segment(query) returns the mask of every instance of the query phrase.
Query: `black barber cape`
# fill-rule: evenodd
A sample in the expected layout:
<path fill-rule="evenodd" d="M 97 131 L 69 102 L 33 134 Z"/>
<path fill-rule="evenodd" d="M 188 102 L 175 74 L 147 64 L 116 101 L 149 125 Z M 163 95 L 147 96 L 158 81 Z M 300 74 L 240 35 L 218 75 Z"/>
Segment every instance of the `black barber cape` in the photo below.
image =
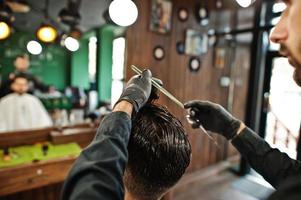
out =
<path fill-rule="evenodd" d="M 232 140 L 232 143 L 238 150 L 248 161 L 252 168 L 253 168 L 259 173 L 272 185 L 278 190 L 270 196 L 269 200 L 301 200 L 301 162 L 297 160 L 292 159 L 286 154 L 281 152 L 277 149 L 271 148 L 269 144 L 261 138 L 249 128 L 245 128 L 241 133 Z"/>
<path fill-rule="evenodd" d="M 81 153 L 74 164 L 66 180 L 63 188 L 62 199 L 65 200 L 124 200 L 124 194 L 123 175 L 128 158 L 127 146 L 129 139 L 131 127 L 131 119 L 125 112 L 113 112 L 104 118 L 100 125 L 96 135 L 92 143 L 85 149 Z"/>

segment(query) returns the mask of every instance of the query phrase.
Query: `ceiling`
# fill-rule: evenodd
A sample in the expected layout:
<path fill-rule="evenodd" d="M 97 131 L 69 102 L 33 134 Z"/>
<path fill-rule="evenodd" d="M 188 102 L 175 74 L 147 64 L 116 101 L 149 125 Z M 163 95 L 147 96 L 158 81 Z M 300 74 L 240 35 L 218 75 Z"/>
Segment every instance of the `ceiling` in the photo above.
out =
<path fill-rule="evenodd" d="M 80 8 L 81 21 L 79 26 L 83 32 L 87 31 L 91 29 L 99 26 L 105 23 L 103 16 L 103 12 L 109 7 L 111 0 L 82 0 Z M 27 13 L 14 13 L 15 19 L 13 23 L 16 30 L 26 31 L 30 32 L 34 32 L 45 20 L 44 14 L 45 6 L 45 0 L 26 0 L 31 8 L 31 10 Z M 58 14 L 61 9 L 67 7 L 67 0 L 49 0 L 49 15 L 53 25 L 61 31 L 67 31 L 68 27 L 58 22 Z"/>

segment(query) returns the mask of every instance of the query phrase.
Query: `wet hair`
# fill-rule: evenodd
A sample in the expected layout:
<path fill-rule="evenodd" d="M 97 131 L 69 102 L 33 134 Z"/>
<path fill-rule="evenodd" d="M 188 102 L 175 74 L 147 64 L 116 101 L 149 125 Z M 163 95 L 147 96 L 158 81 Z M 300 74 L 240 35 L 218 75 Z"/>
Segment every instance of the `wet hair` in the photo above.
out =
<path fill-rule="evenodd" d="M 128 146 L 129 157 L 124 179 L 127 190 L 132 195 L 141 199 L 157 199 L 180 179 L 184 173 L 190 162 L 191 154 L 191 146 L 181 122 L 176 118 L 164 107 L 150 103 L 148 103 L 133 117 L 131 134 Z"/>

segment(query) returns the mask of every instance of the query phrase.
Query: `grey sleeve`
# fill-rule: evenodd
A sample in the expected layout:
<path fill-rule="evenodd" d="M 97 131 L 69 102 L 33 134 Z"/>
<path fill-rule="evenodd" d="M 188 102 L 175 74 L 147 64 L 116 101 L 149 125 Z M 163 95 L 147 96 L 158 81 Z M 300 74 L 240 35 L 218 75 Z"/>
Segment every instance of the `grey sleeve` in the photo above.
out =
<path fill-rule="evenodd" d="M 123 175 L 128 158 L 127 146 L 129 139 L 131 127 L 131 119 L 125 112 L 113 112 L 106 117 L 102 122 L 92 143 L 85 149 L 82 152 L 74 164 L 64 184 L 62 195 L 62 200 L 88 200 L 105 199 L 124 200 L 124 194 Z"/>
<path fill-rule="evenodd" d="M 290 158 L 287 154 L 281 152 L 277 149 L 271 148 L 269 144 L 250 129 L 246 127 L 241 133 L 232 140 L 232 143 L 242 155 L 256 171 L 262 175 L 268 182 L 276 188 L 286 179 L 297 174 L 301 172 L 301 162 Z"/>

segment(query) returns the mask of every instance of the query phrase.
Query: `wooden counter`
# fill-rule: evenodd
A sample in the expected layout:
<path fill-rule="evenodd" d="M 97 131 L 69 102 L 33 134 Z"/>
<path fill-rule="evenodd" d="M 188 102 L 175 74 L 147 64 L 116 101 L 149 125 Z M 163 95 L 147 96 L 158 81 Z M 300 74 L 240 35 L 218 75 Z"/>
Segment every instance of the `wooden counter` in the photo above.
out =
<path fill-rule="evenodd" d="M 62 182 L 64 181 L 72 165 L 75 160 L 75 158 L 70 157 L 66 158 L 57 159 L 30 164 L 26 164 L 14 167 L 0 169 L 0 196 L 8 195 L 20 192 L 27 190 L 38 188 Z"/>
<path fill-rule="evenodd" d="M 70 169 L 76 158 L 76 157 L 69 156 L 67 157 L 57 158 L 49 160 L 35 162 L 27 164 L 22 164 L 12 167 L 0 168 L 0 200 L 58 200 L 59 198 L 63 183 Z M 54 127 L 36 130 L 11 132 L 7 133 L 1 133 L 0 148 L 13 147 L 17 147 L 21 145 L 32 145 L 36 143 L 50 142 L 54 145 L 75 142 L 83 148 L 89 144 L 94 138 L 96 131 L 96 127 L 82 126 L 75 126 L 73 127 L 67 127 L 59 129 Z"/>

